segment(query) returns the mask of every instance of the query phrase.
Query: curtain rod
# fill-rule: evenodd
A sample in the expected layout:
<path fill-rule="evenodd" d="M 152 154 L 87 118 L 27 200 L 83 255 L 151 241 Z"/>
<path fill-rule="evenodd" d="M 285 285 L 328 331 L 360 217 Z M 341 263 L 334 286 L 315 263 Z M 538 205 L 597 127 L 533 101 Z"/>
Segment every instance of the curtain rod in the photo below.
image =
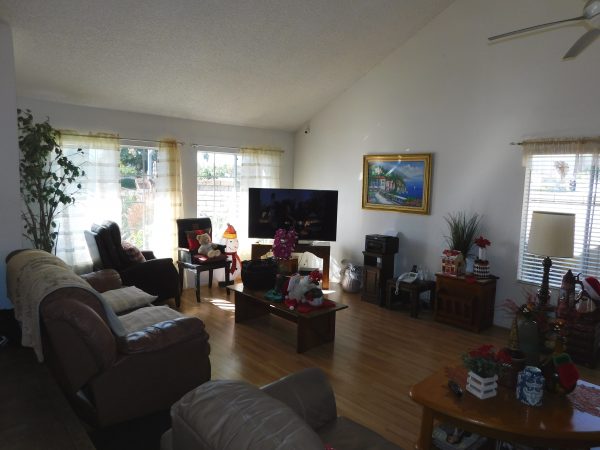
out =
<path fill-rule="evenodd" d="M 255 148 L 253 147 L 243 147 L 245 146 L 237 147 L 222 146 L 216 145 L 211 145 L 192 143 L 191 146 L 195 148 L 199 147 L 214 148 L 222 149 L 235 150 L 239 150 L 242 148 Z M 280 149 L 268 149 L 260 148 L 260 150 L 269 152 L 284 153 L 284 151 Z"/>
<path fill-rule="evenodd" d="M 521 146 L 524 144 L 550 143 L 568 143 L 579 142 L 583 143 L 588 142 L 600 142 L 600 137 L 588 137 L 586 138 L 556 138 L 536 139 L 526 140 L 518 142 L 510 142 L 510 145 L 516 145 Z"/>
<path fill-rule="evenodd" d="M 101 133 L 103 132 L 86 134 L 69 132 L 70 131 L 61 131 L 61 134 L 66 136 L 87 137 L 93 138 L 96 137 L 106 139 L 113 139 L 127 141 L 137 142 L 156 143 L 160 143 L 164 141 L 157 140 L 134 138 L 122 137 L 118 135 L 114 135 L 110 133 Z M 185 145 L 185 142 L 179 141 L 175 142 L 180 145 Z"/>

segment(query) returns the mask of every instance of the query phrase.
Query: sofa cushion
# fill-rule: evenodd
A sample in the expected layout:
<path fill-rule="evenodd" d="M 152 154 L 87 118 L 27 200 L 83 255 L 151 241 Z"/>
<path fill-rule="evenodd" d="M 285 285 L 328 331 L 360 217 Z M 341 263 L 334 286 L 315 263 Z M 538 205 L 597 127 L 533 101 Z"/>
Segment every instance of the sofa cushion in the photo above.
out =
<path fill-rule="evenodd" d="M 134 286 L 128 286 L 107 291 L 101 294 L 116 314 L 129 310 L 131 310 L 150 305 L 153 301 L 157 300 L 157 296 L 151 295 Z"/>
<path fill-rule="evenodd" d="M 218 380 L 205 383 L 183 396 L 171 409 L 173 449 L 193 449 L 236 450 L 240 449 L 257 450 L 307 450 L 316 449 L 323 450 L 324 446 L 316 433 L 286 405 L 264 393 L 256 387 L 241 381 L 232 381 Z"/>
<path fill-rule="evenodd" d="M 119 317 L 121 323 L 124 329 L 126 334 L 139 331 L 151 325 L 154 325 L 162 321 L 171 320 L 183 317 L 183 315 L 167 306 L 150 306 L 152 307 L 141 308 Z"/>

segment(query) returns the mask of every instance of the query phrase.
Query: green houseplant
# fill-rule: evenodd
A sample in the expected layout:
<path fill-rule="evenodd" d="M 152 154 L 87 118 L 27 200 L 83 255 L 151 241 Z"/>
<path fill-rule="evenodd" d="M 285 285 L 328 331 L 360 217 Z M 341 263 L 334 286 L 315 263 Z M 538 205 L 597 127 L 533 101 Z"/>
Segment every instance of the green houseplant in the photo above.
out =
<path fill-rule="evenodd" d="M 445 236 L 446 241 L 450 249 L 460 251 L 466 259 L 470 250 L 474 243 L 475 236 L 479 233 L 481 217 L 477 214 L 467 215 L 467 213 L 461 211 L 454 214 L 450 213 L 445 216 L 444 218 L 448 226 L 449 235 Z"/>
<path fill-rule="evenodd" d="M 58 142 L 61 134 L 49 124 L 49 118 L 40 123 L 34 122 L 31 111 L 18 109 L 18 119 L 19 145 L 21 156 L 19 167 L 20 177 L 20 190 L 24 203 L 24 210 L 22 214 L 24 225 L 24 236 L 31 241 L 34 247 L 45 251 L 52 252 L 55 246 L 58 233 L 55 219 L 66 207 L 75 202 L 75 194 L 82 186 L 76 181 L 86 173 L 64 153 Z M 82 149 L 77 149 L 78 154 L 83 155 Z"/>

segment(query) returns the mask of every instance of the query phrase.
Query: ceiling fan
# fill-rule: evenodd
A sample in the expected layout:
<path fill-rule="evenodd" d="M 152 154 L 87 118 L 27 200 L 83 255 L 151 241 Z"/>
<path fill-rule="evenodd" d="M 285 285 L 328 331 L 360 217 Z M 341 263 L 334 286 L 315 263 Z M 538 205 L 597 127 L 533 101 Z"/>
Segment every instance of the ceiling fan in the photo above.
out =
<path fill-rule="evenodd" d="M 600 0 L 588 0 L 583 9 L 583 14 L 577 17 L 551 22 L 525 28 L 490 37 L 487 39 L 491 41 L 531 31 L 562 23 L 578 21 L 586 21 L 592 28 L 582 35 L 572 46 L 563 57 L 563 59 L 573 58 L 577 56 L 597 38 L 600 34 Z"/>

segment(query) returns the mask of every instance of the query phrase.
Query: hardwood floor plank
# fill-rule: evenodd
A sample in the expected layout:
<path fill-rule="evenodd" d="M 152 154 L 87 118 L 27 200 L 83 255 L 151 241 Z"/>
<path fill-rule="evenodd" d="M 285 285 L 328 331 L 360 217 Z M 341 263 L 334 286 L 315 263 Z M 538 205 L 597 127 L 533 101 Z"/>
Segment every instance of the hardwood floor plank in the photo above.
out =
<path fill-rule="evenodd" d="M 409 399 L 408 393 L 411 386 L 427 376 L 449 365 L 459 365 L 462 353 L 481 344 L 490 343 L 500 348 L 506 345 L 509 331 L 496 326 L 477 334 L 432 321 L 432 311 L 423 310 L 418 319 L 410 317 L 408 308 L 399 310 L 389 310 L 360 300 L 360 295 L 344 293 L 336 283 L 331 285 L 337 291 L 328 297 L 350 306 L 336 314 L 336 341 L 309 350 L 301 354 L 296 353 L 296 325 L 276 316 L 259 318 L 242 324 L 234 324 L 233 294 L 229 299 L 224 288 L 202 288 L 203 302 L 197 305 L 193 288 L 183 292 L 181 312 L 202 318 L 210 335 L 212 372 L 212 379 L 242 379 L 259 386 L 306 367 L 320 367 L 325 371 L 334 389 L 339 413 L 372 429 L 405 449 L 412 448 L 417 438 L 421 421 L 421 408 Z M 600 385 L 600 375 L 598 371 L 579 366 L 581 378 Z"/>

